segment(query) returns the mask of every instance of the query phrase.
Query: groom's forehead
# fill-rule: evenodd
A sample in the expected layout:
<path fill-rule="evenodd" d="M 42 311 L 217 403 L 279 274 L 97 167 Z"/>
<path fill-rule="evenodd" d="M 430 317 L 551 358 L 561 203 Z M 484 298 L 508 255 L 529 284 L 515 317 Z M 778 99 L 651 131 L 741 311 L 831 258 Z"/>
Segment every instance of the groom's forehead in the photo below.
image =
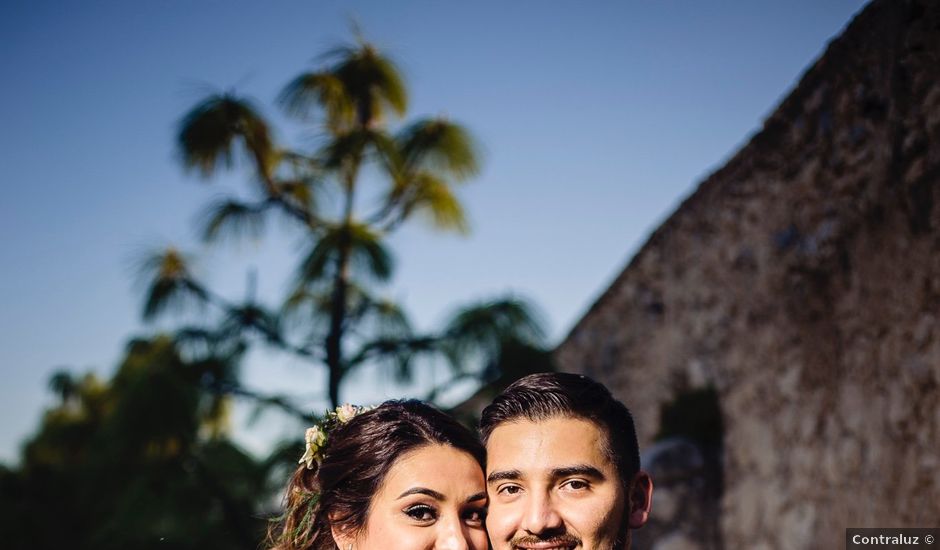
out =
<path fill-rule="evenodd" d="M 530 431 L 534 429 L 541 430 L 562 430 L 574 425 L 590 426 L 602 432 L 606 431 L 603 423 L 594 418 L 575 413 L 565 411 L 547 415 L 521 415 L 505 419 L 494 425 L 489 431 L 490 437 L 498 430 L 508 428 L 516 432 Z M 488 444 L 489 437 L 485 440 Z"/>
<path fill-rule="evenodd" d="M 608 456 L 609 442 L 605 430 L 592 420 L 580 417 L 559 415 L 547 418 L 531 420 L 525 418 L 515 419 L 501 423 L 494 428 L 486 444 L 488 465 L 510 466 L 514 463 L 555 462 L 569 462 L 573 460 L 589 460 L 593 462 L 601 460 Z"/>

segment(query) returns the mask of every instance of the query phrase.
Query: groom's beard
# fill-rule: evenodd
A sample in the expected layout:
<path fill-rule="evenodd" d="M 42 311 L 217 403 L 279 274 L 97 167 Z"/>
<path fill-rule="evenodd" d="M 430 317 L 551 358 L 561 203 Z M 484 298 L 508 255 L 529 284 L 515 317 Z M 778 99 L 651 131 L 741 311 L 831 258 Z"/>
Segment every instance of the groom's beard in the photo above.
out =
<path fill-rule="evenodd" d="M 547 543 L 558 546 L 567 547 L 575 547 L 581 545 L 582 541 L 577 537 L 567 533 L 560 532 L 558 533 L 547 533 L 541 536 L 527 535 L 513 537 L 510 541 L 510 548 L 517 548 L 523 544 Z M 613 543 L 610 547 L 598 550 L 630 550 L 631 538 L 628 523 L 625 519 L 618 530 L 618 533 Z"/>
<path fill-rule="evenodd" d="M 623 518 L 615 541 L 612 550 L 630 550 L 631 542 L 631 535 L 627 518 Z"/>
<path fill-rule="evenodd" d="M 546 534 L 542 536 L 526 535 L 513 537 L 510 541 L 510 548 L 517 548 L 521 545 L 525 544 L 548 543 L 555 546 L 568 547 L 573 547 L 581 544 L 581 540 L 575 536 L 565 533 L 557 534 Z"/>

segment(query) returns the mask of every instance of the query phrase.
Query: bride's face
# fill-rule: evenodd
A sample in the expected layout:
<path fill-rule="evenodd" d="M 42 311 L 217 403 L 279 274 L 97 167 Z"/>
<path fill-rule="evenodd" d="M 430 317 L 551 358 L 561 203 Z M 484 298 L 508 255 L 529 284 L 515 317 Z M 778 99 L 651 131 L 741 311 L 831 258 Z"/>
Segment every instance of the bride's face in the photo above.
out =
<path fill-rule="evenodd" d="M 397 460 L 387 475 L 379 492 L 373 498 L 365 526 L 352 543 L 354 550 L 487 550 L 487 538 L 484 523 L 487 500 L 483 472 L 473 457 L 462 451 L 444 445 L 428 445 L 406 454 Z M 345 550 L 347 545 L 340 545 Z"/>

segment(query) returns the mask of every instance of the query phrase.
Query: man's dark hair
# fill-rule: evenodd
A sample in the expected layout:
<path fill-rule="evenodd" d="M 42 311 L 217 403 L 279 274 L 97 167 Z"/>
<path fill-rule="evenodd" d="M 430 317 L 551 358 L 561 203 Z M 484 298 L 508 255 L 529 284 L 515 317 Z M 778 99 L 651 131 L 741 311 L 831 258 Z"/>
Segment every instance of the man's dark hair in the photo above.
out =
<path fill-rule="evenodd" d="M 512 384 L 483 410 L 480 423 L 481 438 L 485 446 L 493 430 L 502 424 L 519 420 L 537 422 L 557 417 L 581 418 L 593 422 L 607 433 L 608 447 L 605 451 L 618 469 L 623 484 L 626 488 L 639 470 L 639 455 L 637 439 L 632 415 L 625 405 L 614 398 L 605 386 L 585 376 L 567 373 L 538 373 L 521 378 Z"/>

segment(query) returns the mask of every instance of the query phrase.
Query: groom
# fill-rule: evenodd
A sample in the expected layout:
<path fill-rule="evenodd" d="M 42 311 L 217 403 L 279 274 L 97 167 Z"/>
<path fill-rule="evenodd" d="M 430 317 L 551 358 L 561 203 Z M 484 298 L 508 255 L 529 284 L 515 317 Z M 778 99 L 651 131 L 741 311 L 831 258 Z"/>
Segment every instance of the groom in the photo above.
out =
<path fill-rule="evenodd" d="M 632 416 L 626 407 L 614 398 L 604 386 L 584 376 L 562 373 L 541 373 L 527 376 L 513 383 L 483 411 L 479 428 L 487 451 L 486 478 L 489 506 L 486 524 L 493 549 L 586 550 L 626 550 L 630 548 L 630 530 L 643 526 L 649 516 L 653 486 L 648 474 L 639 469 L 638 446 Z"/>

